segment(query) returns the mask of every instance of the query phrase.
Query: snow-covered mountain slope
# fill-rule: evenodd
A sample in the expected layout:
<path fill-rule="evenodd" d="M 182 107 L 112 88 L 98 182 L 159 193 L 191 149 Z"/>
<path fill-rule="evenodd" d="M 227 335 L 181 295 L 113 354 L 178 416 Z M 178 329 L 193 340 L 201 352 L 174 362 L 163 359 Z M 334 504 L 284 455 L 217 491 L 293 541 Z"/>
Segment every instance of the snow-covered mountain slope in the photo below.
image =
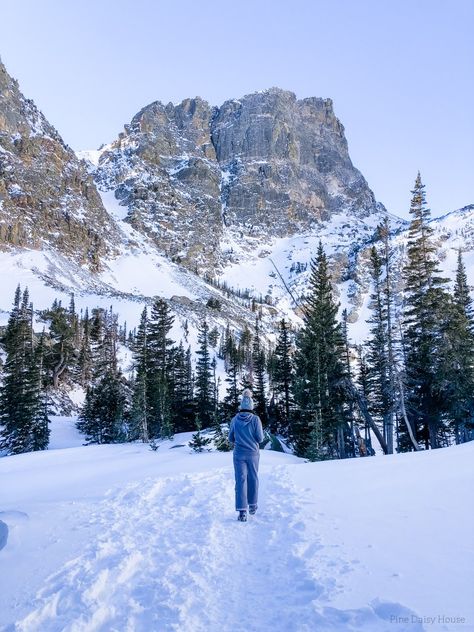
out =
<path fill-rule="evenodd" d="M 247 524 L 237 523 L 233 509 L 233 474 L 231 453 L 192 453 L 185 444 L 191 435 L 177 435 L 172 442 L 163 442 L 156 453 L 141 444 L 78 447 L 26 454 L 0 460 L 0 568 L 10 570 L 0 573 L 0 629 L 35 632 L 132 630 L 136 632 L 160 631 L 313 632 L 421 632 L 471 632 L 474 628 L 474 603 L 471 598 L 474 561 L 471 539 L 474 443 L 434 451 L 334 462 L 306 463 L 293 456 L 264 450 L 261 454 L 259 511 Z M 64 447 L 68 421 L 56 419 L 51 444 Z M 465 619 L 462 624 L 452 624 L 454 616 Z M 72 433 L 73 446 L 81 439 Z"/>
<path fill-rule="evenodd" d="M 113 192 L 101 192 L 103 203 L 120 236 L 114 254 L 102 258 L 100 271 L 92 272 L 87 267 L 60 253 L 57 249 L 45 246 L 42 250 L 16 247 L 0 253 L 0 325 L 6 323 L 16 287 L 20 282 L 22 288 L 28 287 L 35 309 L 43 309 L 51 305 L 55 297 L 67 304 L 72 292 L 78 309 L 96 307 L 113 308 L 119 315 L 121 322 L 126 321 L 130 329 L 137 325 L 144 305 L 149 304 L 158 296 L 167 300 L 177 318 L 174 336 L 178 342 L 182 337 L 184 321 L 188 321 L 191 341 L 195 342 L 197 326 L 206 317 L 211 327 L 215 326 L 223 330 L 229 322 L 233 328 L 240 330 L 248 323 L 253 323 L 254 317 L 246 301 L 230 296 L 187 269 L 167 259 L 147 237 L 142 235 L 123 220 L 123 208 L 115 198 Z M 270 322 L 274 310 L 267 306 L 261 306 L 265 321 Z M 206 307 L 210 298 L 220 303 L 220 309 Z"/>
<path fill-rule="evenodd" d="M 115 198 L 113 192 L 101 192 L 104 205 L 116 223 L 122 237 L 119 250 L 114 256 L 103 259 L 103 271 L 94 274 L 52 249 L 46 250 L 15 249 L 0 254 L 0 283 L 2 288 L 0 308 L 0 324 L 5 322 L 16 285 L 29 286 L 36 308 L 46 308 L 56 297 L 67 301 L 71 292 L 75 293 L 78 307 L 111 305 L 132 328 L 136 325 L 143 306 L 157 296 L 166 298 L 181 322 L 188 319 L 193 329 L 205 314 L 213 325 L 223 329 L 228 321 L 239 330 L 247 322 L 252 324 L 254 316 L 242 300 L 228 295 L 188 270 L 165 257 L 153 243 L 125 222 L 123 208 Z M 298 323 L 298 306 L 304 297 L 309 275 L 309 265 L 320 239 L 330 257 L 333 274 L 338 281 L 335 286 L 342 309 L 346 308 L 349 315 L 349 330 L 353 342 L 361 342 L 366 337 L 370 286 L 369 263 L 369 249 L 373 243 L 378 216 L 348 220 L 344 214 L 336 214 L 317 230 L 283 238 L 274 238 L 263 244 L 257 238 L 251 253 L 236 238 L 228 236 L 229 264 L 215 278 L 219 282 L 263 300 L 264 323 L 269 327 L 283 316 Z M 474 204 L 431 221 L 443 272 L 448 278 L 454 278 L 458 248 L 462 250 L 470 283 L 474 286 Z M 405 259 L 408 235 L 407 222 L 390 217 L 394 229 L 392 266 L 401 290 L 401 272 Z M 216 298 L 223 304 L 220 311 L 205 308 L 209 298 Z M 178 327 L 176 331 L 177 340 L 182 336 Z"/>
<path fill-rule="evenodd" d="M 249 290 L 251 294 L 271 297 L 272 304 L 291 319 L 304 299 L 310 272 L 310 261 L 314 256 L 320 240 L 330 258 L 332 271 L 341 311 L 347 309 L 349 320 L 349 331 L 353 341 L 359 343 L 367 336 L 368 330 L 370 281 L 369 264 L 369 248 L 378 241 L 374 239 L 380 216 L 372 215 L 367 218 L 348 217 L 342 213 L 333 215 L 329 221 L 323 222 L 317 231 L 311 231 L 285 238 L 274 238 L 269 243 L 261 244 L 257 241 L 251 254 L 241 247 L 238 240 L 229 241 L 228 247 L 232 252 L 230 262 L 218 278 L 229 285 L 242 290 Z M 431 220 L 440 261 L 440 268 L 448 279 L 454 279 L 457 262 L 457 252 L 461 249 L 465 262 L 469 281 L 474 287 L 474 204 Z M 406 247 L 408 239 L 408 222 L 389 215 L 392 232 L 392 270 L 399 292 L 403 290 L 401 271 L 406 261 Z"/>

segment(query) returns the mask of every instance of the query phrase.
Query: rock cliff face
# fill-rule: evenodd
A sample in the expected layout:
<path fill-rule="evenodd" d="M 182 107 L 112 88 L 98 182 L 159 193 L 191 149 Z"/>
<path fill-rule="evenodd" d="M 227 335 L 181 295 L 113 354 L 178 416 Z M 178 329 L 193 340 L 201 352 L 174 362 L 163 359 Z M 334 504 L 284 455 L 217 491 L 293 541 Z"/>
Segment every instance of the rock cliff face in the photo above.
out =
<path fill-rule="evenodd" d="M 127 220 L 137 229 L 148 234 L 169 257 L 189 267 L 209 271 L 224 266 L 238 248 L 251 249 L 257 237 L 260 243 L 273 237 L 289 236 L 318 226 L 333 215 L 341 212 L 359 219 L 382 212 L 364 178 L 351 162 L 342 125 L 334 114 L 331 100 L 314 98 L 297 100 L 293 93 L 275 88 L 224 103 L 220 108 L 212 108 L 200 98 L 184 100 L 180 105 L 153 103 L 139 112 L 116 141 L 102 150 L 95 178 L 101 188 L 115 190 L 115 195 L 128 209 Z"/>
<path fill-rule="evenodd" d="M 103 190 L 113 190 L 120 203 L 128 208 L 128 219 L 134 228 L 152 238 L 162 252 L 174 261 L 186 263 L 191 268 L 207 260 L 211 261 L 219 247 L 222 225 L 220 194 L 221 173 L 210 137 L 209 121 L 212 117 L 212 111 L 209 105 L 200 99 L 185 100 L 178 106 L 153 103 L 138 113 L 117 140 L 103 151 L 96 174 L 96 181 Z"/>
<path fill-rule="evenodd" d="M 103 256 L 113 251 L 112 243 L 116 240 L 118 232 L 103 206 L 95 185 L 84 164 L 79 161 L 71 149 L 66 146 L 57 132 L 47 121 L 31 100 L 26 99 L 19 90 L 17 82 L 10 77 L 0 61 L 0 249 L 16 246 L 38 249 L 48 246 L 56 249 L 91 269 L 98 269 Z"/>

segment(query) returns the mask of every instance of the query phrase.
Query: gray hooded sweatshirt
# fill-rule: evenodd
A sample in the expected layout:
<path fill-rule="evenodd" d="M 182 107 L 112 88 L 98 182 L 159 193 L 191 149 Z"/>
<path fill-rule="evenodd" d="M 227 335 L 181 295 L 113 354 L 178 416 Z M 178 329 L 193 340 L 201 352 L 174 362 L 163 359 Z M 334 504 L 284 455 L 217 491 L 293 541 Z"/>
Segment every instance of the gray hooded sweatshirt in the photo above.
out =
<path fill-rule="evenodd" d="M 256 415 L 249 411 L 241 411 L 232 419 L 231 423 L 228 438 L 230 442 L 235 444 L 234 449 L 234 454 L 248 455 L 259 451 L 259 444 L 263 441 L 264 437 L 262 425 L 260 418 Z"/>

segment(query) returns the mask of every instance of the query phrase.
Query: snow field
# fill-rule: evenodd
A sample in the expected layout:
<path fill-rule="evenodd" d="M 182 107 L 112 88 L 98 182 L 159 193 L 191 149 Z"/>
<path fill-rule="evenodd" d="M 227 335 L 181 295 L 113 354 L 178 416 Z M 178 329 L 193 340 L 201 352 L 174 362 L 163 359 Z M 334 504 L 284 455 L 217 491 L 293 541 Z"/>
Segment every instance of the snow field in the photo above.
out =
<path fill-rule="evenodd" d="M 71 427 L 59 433 L 60 418 L 53 425 L 54 450 L 0 459 L 0 569 L 0 630 L 11 632 L 182 632 L 267 632 L 402 632 L 425 631 L 472 632 L 474 612 L 470 597 L 474 556 L 471 543 L 473 467 L 474 443 L 425 453 L 310 464 L 285 453 L 261 452 L 259 511 L 245 525 L 235 521 L 232 458 L 230 453 L 191 453 L 186 445 L 191 433 L 178 435 L 154 452 L 140 444 L 59 448 L 67 442 L 77 440 Z M 456 626 L 424 622 L 422 617 L 463 616 L 466 623 Z"/>

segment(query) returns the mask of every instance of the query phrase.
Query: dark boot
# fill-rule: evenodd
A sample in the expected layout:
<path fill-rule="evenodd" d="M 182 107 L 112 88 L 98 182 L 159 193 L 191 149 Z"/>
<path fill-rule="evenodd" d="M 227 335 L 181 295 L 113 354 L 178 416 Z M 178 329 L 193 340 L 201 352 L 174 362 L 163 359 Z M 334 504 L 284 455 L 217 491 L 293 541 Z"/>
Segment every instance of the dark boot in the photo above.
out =
<path fill-rule="evenodd" d="M 239 513 L 239 515 L 237 519 L 239 521 L 246 522 L 247 520 L 247 511 L 245 510 L 240 510 Z"/>
<path fill-rule="evenodd" d="M 250 515 L 254 515 L 256 513 L 257 509 L 257 505 L 250 505 L 249 508 L 249 513 Z"/>

